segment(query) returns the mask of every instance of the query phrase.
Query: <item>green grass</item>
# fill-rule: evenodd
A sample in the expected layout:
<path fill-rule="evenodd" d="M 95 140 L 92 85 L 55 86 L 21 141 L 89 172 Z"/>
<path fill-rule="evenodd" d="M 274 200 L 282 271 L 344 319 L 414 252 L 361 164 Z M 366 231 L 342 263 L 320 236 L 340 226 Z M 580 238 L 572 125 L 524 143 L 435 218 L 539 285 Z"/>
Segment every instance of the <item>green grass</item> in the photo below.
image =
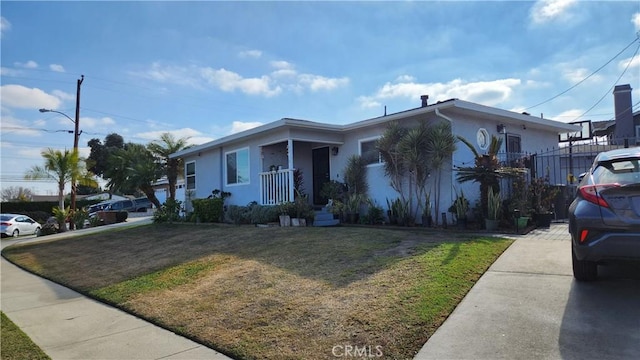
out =
<path fill-rule="evenodd" d="M 113 233 L 105 233 L 36 245 L 27 245 L 5 249 L 5 255 L 12 261 L 62 283 L 153 321 L 239 359 L 322 359 L 330 357 L 334 345 L 380 346 L 386 358 L 412 358 L 497 257 L 511 244 L 510 240 L 476 236 L 467 233 L 386 227 L 292 228 L 266 228 L 180 224 L 146 226 Z"/>
<path fill-rule="evenodd" d="M 22 331 L 2 312 L 0 312 L 1 320 L 0 347 L 1 360 L 41 360 L 50 359 L 37 345 L 33 343 L 29 337 Z"/>

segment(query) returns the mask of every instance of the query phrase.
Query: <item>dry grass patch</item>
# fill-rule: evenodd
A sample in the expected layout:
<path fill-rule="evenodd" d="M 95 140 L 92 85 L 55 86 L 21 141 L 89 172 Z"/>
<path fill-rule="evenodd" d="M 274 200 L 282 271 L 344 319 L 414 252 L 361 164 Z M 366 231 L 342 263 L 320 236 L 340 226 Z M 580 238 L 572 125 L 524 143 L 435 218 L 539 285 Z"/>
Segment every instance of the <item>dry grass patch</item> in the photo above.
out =
<path fill-rule="evenodd" d="M 278 359 L 322 359 L 331 357 L 335 345 L 380 348 L 385 358 L 411 358 L 448 315 L 480 276 L 512 241 L 502 239 L 472 238 L 468 235 L 432 231 L 380 228 L 267 228 L 212 226 L 156 225 L 38 245 L 16 247 L 5 252 L 11 260 L 78 289 L 116 304 L 237 358 Z"/>

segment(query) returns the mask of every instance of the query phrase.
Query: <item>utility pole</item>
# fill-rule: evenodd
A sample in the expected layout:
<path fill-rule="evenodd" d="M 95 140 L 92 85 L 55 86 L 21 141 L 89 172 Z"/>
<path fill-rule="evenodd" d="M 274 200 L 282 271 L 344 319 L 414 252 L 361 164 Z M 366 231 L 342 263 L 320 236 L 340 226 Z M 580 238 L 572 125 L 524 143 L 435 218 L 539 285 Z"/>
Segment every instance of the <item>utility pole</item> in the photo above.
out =
<path fill-rule="evenodd" d="M 81 75 L 81 78 L 77 80 L 77 89 L 76 100 L 75 119 L 74 142 L 74 151 L 77 155 L 78 151 L 79 138 L 80 134 L 79 130 L 80 108 L 80 103 L 81 85 L 84 79 L 84 75 Z M 76 180 L 74 175 L 71 182 L 71 215 L 73 218 L 76 208 Z M 75 229 L 75 225 L 73 219 L 70 223 L 70 228 L 71 230 Z"/>

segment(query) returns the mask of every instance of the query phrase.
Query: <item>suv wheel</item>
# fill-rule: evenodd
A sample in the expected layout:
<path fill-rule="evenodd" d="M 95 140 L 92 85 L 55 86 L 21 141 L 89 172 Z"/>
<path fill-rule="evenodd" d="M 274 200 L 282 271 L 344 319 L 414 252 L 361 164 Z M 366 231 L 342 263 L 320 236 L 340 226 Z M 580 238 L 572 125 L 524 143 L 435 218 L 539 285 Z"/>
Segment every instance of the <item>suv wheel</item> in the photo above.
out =
<path fill-rule="evenodd" d="M 597 263 L 592 261 L 578 260 L 575 255 L 572 243 L 572 250 L 571 248 L 572 256 L 572 263 L 574 278 L 578 281 L 594 281 L 597 277 Z"/>

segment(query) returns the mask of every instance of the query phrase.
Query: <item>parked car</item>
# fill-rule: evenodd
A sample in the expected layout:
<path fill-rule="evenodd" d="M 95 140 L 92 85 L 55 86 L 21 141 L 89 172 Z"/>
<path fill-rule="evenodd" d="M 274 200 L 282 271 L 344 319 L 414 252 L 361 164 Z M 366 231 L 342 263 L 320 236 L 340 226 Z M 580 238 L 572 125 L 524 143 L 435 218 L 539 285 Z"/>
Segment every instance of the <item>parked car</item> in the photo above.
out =
<path fill-rule="evenodd" d="M 18 237 L 16 236 L 23 235 L 35 234 L 37 235 L 42 227 L 43 226 L 31 218 L 25 215 L 15 214 L 0 214 L 0 219 L 1 233 L 0 233 L 2 237 L 9 236 Z"/>
<path fill-rule="evenodd" d="M 102 210 L 109 211 L 116 211 L 139 212 L 144 212 L 151 207 L 151 202 L 146 198 L 139 198 L 131 200 L 122 200 L 114 201 L 109 204 Z"/>
<path fill-rule="evenodd" d="M 640 146 L 635 148 L 612 150 L 597 155 L 590 169 L 579 183 L 576 196 L 569 208 L 569 231 L 571 235 L 573 273 L 576 280 L 589 281 L 597 279 L 598 264 L 623 260 L 640 261 Z"/>
<path fill-rule="evenodd" d="M 88 212 L 90 216 L 96 213 L 96 212 L 104 210 L 107 206 L 113 202 L 115 201 L 113 200 L 108 200 L 110 201 L 106 201 L 95 204 L 88 207 Z"/>

